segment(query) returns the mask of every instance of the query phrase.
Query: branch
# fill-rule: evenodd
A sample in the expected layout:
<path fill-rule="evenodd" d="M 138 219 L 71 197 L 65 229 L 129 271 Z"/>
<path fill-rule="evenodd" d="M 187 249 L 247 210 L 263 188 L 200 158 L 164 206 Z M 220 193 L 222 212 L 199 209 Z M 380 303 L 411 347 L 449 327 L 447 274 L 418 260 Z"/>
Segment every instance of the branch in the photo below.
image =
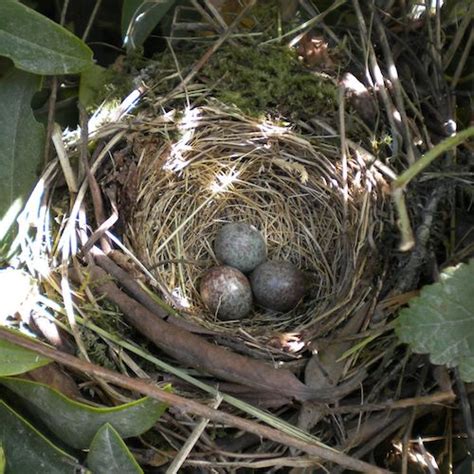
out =
<path fill-rule="evenodd" d="M 266 438 L 278 443 L 298 449 L 327 461 L 335 463 L 352 470 L 374 474 L 388 474 L 388 471 L 351 457 L 328 447 L 309 443 L 292 437 L 275 429 L 220 411 L 186 398 L 165 391 L 155 386 L 148 381 L 132 378 L 90 363 L 65 353 L 52 349 L 41 343 L 25 337 L 4 328 L 0 328 L 0 339 L 33 351 L 45 357 L 55 361 L 69 368 L 103 379 L 120 387 L 146 395 L 179 409 L 186 413 L 192 414 L 243 430 Z"/>

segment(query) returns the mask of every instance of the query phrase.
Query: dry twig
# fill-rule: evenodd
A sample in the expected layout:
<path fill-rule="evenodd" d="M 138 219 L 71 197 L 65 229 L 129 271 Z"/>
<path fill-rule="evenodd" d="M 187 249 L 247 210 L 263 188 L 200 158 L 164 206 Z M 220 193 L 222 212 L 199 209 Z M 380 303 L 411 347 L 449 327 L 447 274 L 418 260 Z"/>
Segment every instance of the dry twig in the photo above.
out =
<path fill-rule="evenodd" d="M 162 390 L 148 382 L 128 377 L 79 359 L 73 356 L 51 349 L 45 345 L 16 334 L 4 328 L 0 328 L 0 338 L 11 343 L 30 350 L 70 368 L 80 372 L 99 377 L 118 386 L 143 394 L 180 409 L 185 412 L 193 414 L 249 432 L 272 440 L 287 446 L 292 446 L 309 454 L 359 472 L 365 472 L 373 474 L 388 474 L 388 471 L 359 460 L 350 457 L 333 449 L 308 443 L 291 437 L 279 431 L 221 411 L 213 409 L 199 403 Z"/>

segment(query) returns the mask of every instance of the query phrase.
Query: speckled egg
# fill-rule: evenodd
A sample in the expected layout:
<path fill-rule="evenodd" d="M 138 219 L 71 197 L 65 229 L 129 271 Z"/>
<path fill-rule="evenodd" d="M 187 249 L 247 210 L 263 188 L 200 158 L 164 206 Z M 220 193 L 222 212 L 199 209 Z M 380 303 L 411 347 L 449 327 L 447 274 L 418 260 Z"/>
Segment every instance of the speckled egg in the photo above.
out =
<path fill-rule="evenodd" d="M 260 232 L 250 225 L 245 223 L 231 223 L 223 226 L 217 234 L 214 244 L 214 249 L 217 259 L 222 263 L 236 268 L 244 273 L 251 272 L 260 264 L 266 260 L 266 247 L 265 242 Z"/>
<path fill-rule="evenodd" d="M 200 284 L 200 293 L 203 301 L 207 308 L 221 320 L 228 320 L 241 319 L 248 315 L 252 308 L 253 297 L 249 281 L 246 276 L 237 269 L 227 266 L 217 266 L 210 269 L 203 277 Z"/>
<path fill-rule="evenodd" d="M 257 267 L 250 276 L 251 287 L 256 301 L 259 305 L 265 308 L 280 312 L 285 312 L 294 308 L 303 297 L 306 291 L 306 284 L 304 274 L 296 267 L 289 262 L 277 261 L 267 261 Z"/>

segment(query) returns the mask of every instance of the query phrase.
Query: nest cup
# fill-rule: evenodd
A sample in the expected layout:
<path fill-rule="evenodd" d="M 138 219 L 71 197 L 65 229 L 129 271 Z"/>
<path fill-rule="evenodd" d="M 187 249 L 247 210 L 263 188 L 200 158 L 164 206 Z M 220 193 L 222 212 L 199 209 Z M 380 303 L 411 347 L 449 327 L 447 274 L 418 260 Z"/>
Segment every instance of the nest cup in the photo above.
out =
<path fill-rule="evenodd" d="M 374 226 L 377 204 L 376 184 L 373 176 L 360 159 L 342 159 L 337 139 L 300 136 L 288 127 L 247 117 L 222 107 L 207 106 L 188 110 L 174 117 L 142 115 L 142 131 L 131 136 L 131 148 L 137 159 L 135 178 L 137 199 L 129 215 L 125 237 L 132 250 L 152 275 L 166 298 L 182 315 L 207 328 L 265 347 L 283 334 L 298 334 L 304 331 L 308 337 L 323 336 L 340 323 L 367 295 L 367 285 L 361 286 L 362 279 L 366 278 L 370 253 L 368 233 L 378 232 Z M 252 225 L 262 233 L 267 246 L 268 258 L 291 262 L 306 273 L 310 287 L 303 301 L 289 313 L 279 314 L 256 307 L 248 317 L 239 321 L 220 321 L 204 307 L 199 294 L 200 279 L 206 270 L 218 263 L 213 251 L 213 243 L 219 229 L 228 222 L 244 222 Z M 283 341 L 280 348 L 288 349 Z"/>

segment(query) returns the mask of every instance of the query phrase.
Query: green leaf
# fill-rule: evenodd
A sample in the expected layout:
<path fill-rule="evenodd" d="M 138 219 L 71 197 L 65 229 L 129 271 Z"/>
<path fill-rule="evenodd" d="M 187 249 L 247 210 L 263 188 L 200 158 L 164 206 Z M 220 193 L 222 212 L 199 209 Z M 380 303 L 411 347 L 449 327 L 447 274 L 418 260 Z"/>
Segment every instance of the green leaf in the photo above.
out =
<path fill-rule="evenodd" d="M 87 466 L 95 474 L 139 474 L 144 472 L 140 467 L 115 429 L 110 424 L 106 423 L 97 433 L 91 444 L 87 458 Z"/>
<path fill-rule="evenodd" d="M 79 73 L 92 63 L 92 52 L 84 42 L 67 30 L 49 19 L 15 0 L 1 0 L 0 5 L 0 54 L 11 59 L 19 69 L 38 74 L 46 75 Z"/>
<path fill-rule="evenodd" d="M 77 460 L 54 445 L 21 416 L 0 400 L 0 443 L 3 447 L 5 454 L 5 472 L 14 473 L 56 474 L 77 473 L 80 467 Z M 0 460 L 0 473 L 2 468 Z"/>
<path fill-rule="evenodd" d="M 126 438 L 140 435 L 152 427 L 167 408 L 164 404 L 147 397 L 122 405 L 110 408 L 96 408 L 72 400 L 55 390 L 45 385 L 25 380 L 9 378 L 1 378 L 0 382 L 20 397 L 31 413 L 40 418 L 49 429 L 64 442 L 72 447 L 79 449 L 88 448 L 98 429 L 106 423 L 110 423 L 118 432 L 122 438 Z"/>
<path fill-rule="evenodd" d="M 107 69 L 97 65 L 92 65 L 81 73 L 79 92 L 79 100 L 84 107 L 92 106 L 96 102 L 100 92 L 103 88 L 105 86 Z"/>
<path fill-rule="evenodd" d="M 144 0 L 124 0 L 122 10 L 121 28 L 124 45 L 128 51 L 135 49 L 143 44 L 146 39 L 170 8 L 175 4 L 176 0 L 160 0 L 156 1 Z"/>
<path fill-rule="evenodd" d="M 2 444 L 0 442 L 0 474 L 5 474 L 6 464 L 5 452 L 4 452 Z"/>
<path fill-rule="evenodd" d="M 37 169 L 43 158 L 42 156 L 45 136 L 44 127 L 35 120 L 30 105 L 32 97 L 39 88 L 41 83 L 41 77 L 13 69 L 12 71 L 0 80 L 0 221 L 7 218 L 11 224 L 19 211 L 37 178 Z M 4 238 L 8 230 L 6 222 L 1 222 L 0 227 L 3 234 L 0 239 Z"/>
<path fill-rule="evenodd" d="M 435 364 L 446 365 L 450 367 L 458 366 L 461 376 L 465 382 L 474 382 L 474 293 L 473 289 L 474 275 L 474 259 L 467 264 L 462 264 L 446 269 L 441 275 L 440 281 L 422 288 L 420 296 L 411 300 L 409 307 L 402 310 L 398 319 L 396 331 L 401 341 L 410 344 L 413 350 L 418 353 L 429 353 L 431 362 Z"/>
<path fill-rule="evenodd" d="M 52 361 L 39 355 L 34 352 L 15 345 L 3 340 L 0 340 L 0 376 L 8 376 L 21 374 L 45 365 L 46 365 Z"/>

